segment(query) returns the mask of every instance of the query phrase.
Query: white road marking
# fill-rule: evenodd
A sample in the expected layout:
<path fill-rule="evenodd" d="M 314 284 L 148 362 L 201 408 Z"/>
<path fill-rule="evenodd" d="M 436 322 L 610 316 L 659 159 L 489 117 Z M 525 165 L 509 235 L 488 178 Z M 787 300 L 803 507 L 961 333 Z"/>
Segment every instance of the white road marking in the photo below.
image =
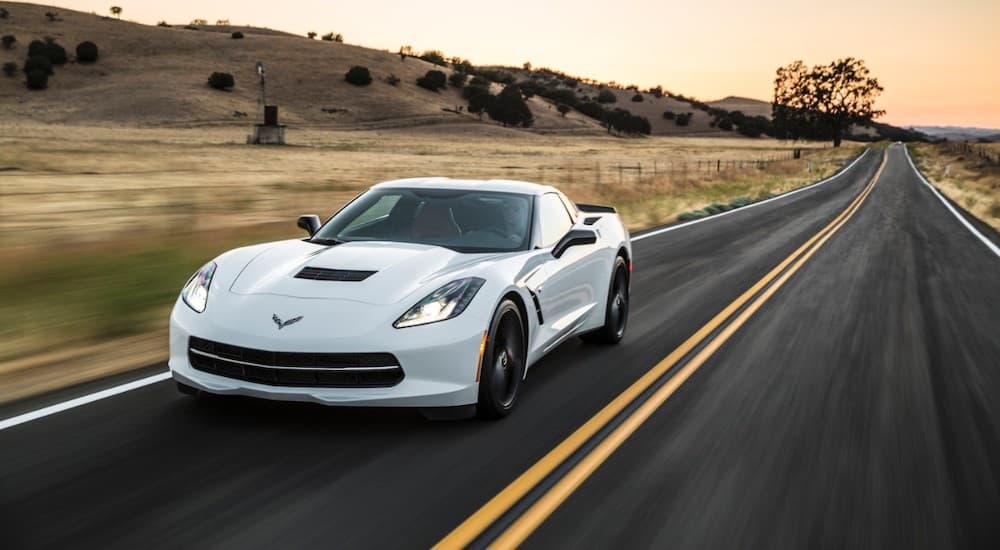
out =
<path fill-rule="evenodd" d="M 0 431 L 25 423 L 120 394 L 152 384 L 170 379 L 171 375 L 169 370 L 154 375 L 76 398 L 6 419 L 0 421 Z M 790 196 L 818 186 L 833 180 L 847 172 L 872 150 L 868 149 L 845 168 L 833 176 L 793 191 L 740 208 L 689 222 L 656 230 L 633 237 L 631 241 L 636 241 L 706 221 L 716 219 L 731 213 L 741 211 Z"/>
<path fill-rule="evenodd" d="M 908 148 L 904 145 L 904 153 L 911 167 L 920 179 L 958 220 L 975 236 L 981 241 L 996 255 L 1000 258 L 1000 248 L 968 222 L 966 218 L 954 208 L 950 202 L 944 198 L 936 188 L 931 184 L 928 181 L 917 168 L 914 163 L 908 152 Z"/>
<path fill-rule="evenodd" d="M 170 372 L 166 371 L 134 381 L 116 386 L 93 393 L 16 416 L 0 421 L 0 431 L 25 423 L 61 412 L 110 397 L 172 378 Z"/>
<path fill-rule="evenodd" d="M 847 172 L 873 149 L 869 148 L 846 167 L 834 175 L 827 178 L 798 189 L 761 201 L 750 204 L 746 206 L 687 222 L 659 229 L 638 235 L 631 238 L 633 242 L 638 241 L 653 236 L 676 230 L 707 221 L 715 220 L 730 214 L 742 211 L 774 201 L 779 200 L 816 187 L 824 184 L 836 179 Z"/>

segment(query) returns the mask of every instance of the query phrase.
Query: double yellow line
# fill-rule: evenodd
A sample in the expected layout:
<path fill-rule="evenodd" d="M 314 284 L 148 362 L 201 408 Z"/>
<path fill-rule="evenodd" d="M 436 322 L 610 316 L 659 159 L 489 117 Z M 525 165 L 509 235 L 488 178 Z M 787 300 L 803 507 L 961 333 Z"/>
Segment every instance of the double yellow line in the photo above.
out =
<path fill-rule="evenodd" d="M 619 414 L 642 393 L 651 387 L 683 358 L 694 350 L 748 302 L 753 301 L 713 337 L 667 381 L 604 438 L 490 543 L 490 548 L 512 548 L 518 546 L 567 498 L 696 371 L 828 240 L 854 215 L 871 192 L 885 167 L 887 156 L 884 152 L 881 165 L 864 189 L 837 217 L 759 280 L 601 410 L 440 541 L 435 547 L 443 549 L 463 548 L 469 545 Z"/>

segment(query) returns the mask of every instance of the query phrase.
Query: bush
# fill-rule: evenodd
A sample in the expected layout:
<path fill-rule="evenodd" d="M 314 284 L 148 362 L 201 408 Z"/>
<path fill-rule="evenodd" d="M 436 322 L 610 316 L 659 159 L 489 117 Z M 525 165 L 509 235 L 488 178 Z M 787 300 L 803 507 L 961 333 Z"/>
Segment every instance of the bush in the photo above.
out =
<path fill-rule="evenodd" d="M 716 127 L 722 130 L 727 131 L 732 131 L 734 127 L 732 120 L 728 118 L 719 118 L 716 122 Z"/>
<path fill-rule="evenodd" d="M 677 115 L 673 112 L 669 110 L 665 110 L 662 115 L 662 118 L 666 120 L 674 120 L 676 116 Z"/>
<path fill-rule="evenodd" d="M 363 66 L 352 66 L 345 75 L 345 80 L 350 83 L 359 86 L 364 86 L 368 85 L 372 82 L 372 78 L 369 69 Z"/>
<path fill-rule="evenodd" d="M 18 68 L 17 63 L 13 62 L 5 62 L 2 69 L 5 75 L 9 77 L 13 77 L 17 72 Z"/>
<path fill-rule="evenodd" d="M 743 207 L 753 203 L 754 201 L 748 197 L 741 197 L 733 199 L 729 202 L 729 206 L 734 209 Z"/>
<path fill-rule="evenodd" d="M 9 12 L 8 10 L 4 8 L 0 8 L 0 19 L 8 19 L 9 17 Z"/>
<path fill-rule="evenodd" d="M 424 76 L 417 79 L 417 85 L 426 89 L 437 92 L 439 90 L 445 88 L 447 79 L 446 75 L 442 71 L 434 70 L 430 70 Z"/>
<path fill-rule="evenodd" d="M 315 39 L 315 38 L 317 35 L 318 34 L 314 31 L 310 31 L 305 35 L 310 39 Z"/>
<path fill-rule="evenodd" d="M 565 117 L 567 113 L 571 111 L 573 109 L 568 105 L 563 103 L 559 103 L 557 106 L 557 110 L 560 114 L 561 116 Z"/>
<path fill-rule="evenodd" d="M 45 54 L 49 59 L 53 65 L 62 65 L 67 62 L 68 58 L 65 48 L 55 42 L 50 40 L 45 45 Z"/>
<path fill-rule="evenodd" d="M 448 78 L 449 83 L 454 87 L 458 88 L 462 88 L 465 84 L 467 77 L 467 75 L 461 72 L 453 72 Z"/>
<path fill-rule="evenodd" d="M 515 85 L 508 85 L 496 96 L 487 109 L 487 113 L 491 119 L 501 122 L 504 126 L 529 127 L 534 123 L 533 116 L 523 97 L 519 88 Z"/>
<path fill-rule="evenodd" d="M 678 216 L 678 221 L 687 221 L 707 217 L 709 214 L 703 210 L 696 210 L 692 211 L 683 213 Z"/>
<path fill-rule="evenodd" d="M 4 35 L 0 41 L 2 41 L 2 44 L 5 49 L 12 49 L 16 41 L 16 37 L 13 35 Z"/>
<path fill-rule="evenodd" d="M 28 57 L 39 55 L 46 55 L 46 45 L 44 41 L 38 40 L 34 40 L 29 43 L 28 52 Z"/>
<path fill-rule="evenodd" d="M 162 27 L 170 28 L 172 26 L 163 20 L 162 20 L 157 23 L 157 26 Z"/>
<path fill-rule="evenodd" d="M 598 103 L 608 104 L 617 102 L 617 98 L 615 94 L 611 91 L 606 89 L 602 89 L 599 93 L 596 99 Z"/>
<path fill-rule="evenodd" d="M 483 86 L 487 87 L 490 85 L 490 81 L 478 75 L 473 77 L 469 83 L 470 86 Z"/>
<path fill-rule="evenodd" d="M 243 33 L 239 31 L 234 31 L 236 32 L 232 32 L 231 37 L 233 39 L 241 39 L 245 38 Z"/>
<path fill-rule="evenodd" d="M 329 41 L 341 43 L 344 41 L 342 34 L 336 34 L 332 32 L 324 35 L 320 38 L 324 41 Z"/>
<path fill-rule="evenodd" d="M 391 74 L 386 77 L 386 81 L 389 85 L 396 86 L 400 83 L 401 79 L 396 75 L 395 74 Z"/>
<path fill-rule="evenodd" d="M 78 62 L 85 63 L 92 63 L 97 61 L 98 57 L 98 47 L 94 42 L 88 41 L 84 41 L 77 45 L 76 50 L 76 57 Z"/>
<path fill-rule="evenodd" d="M 34 69 L 26 73 L 26 87 L 33 90 L 42 90 L 47 88 L 48 74 L 44 70 L 38 69 Z"/>
<path fill-rule="evenodd" d="M 426 51 L 418 57 L 420 59 L 441 66 L 447 66 L 447 62 L 442 52 L 435 50 Z"/>
<path fill-rule="evenodd" d="M 235 83 L 233 75 L 229 73 L 217 72 L 213 72 L 208 79 L 208 85 L 217 90 L 228 90 L 234 87 Z"/>
<path fill-rule="evenodd" d="M 488 86 L 476 85 L 470 84 L 463 89 L 462 94 L 464 98 L 468 100 L 468 112 L 481 115 L 489 109 L 495 98 L 490 92 Z"/>
<path fill-rule="evenodd" d="M 686 113 L 681 113 L 676 115 L 674 119 L 676 125 L 681 127 L 688 126 L 693 115 L 690 111 Z"/>
<path fill-rule="evenodd" d="M 47 75 L 52 75 L 52 62 L 44 55 L 34 55 L 29 57 L 28 57 L 23 68 L 23 73 L 27 74 L 33 71 L 39 70 L 43 72 Z"/>
<path fill-rule="evenodd" d="M 636 93 L 636 94 L 632 96 L 631 101 L 634 102 L 643 102 L 644 98 L 642 94 L 640 93 Z"/>

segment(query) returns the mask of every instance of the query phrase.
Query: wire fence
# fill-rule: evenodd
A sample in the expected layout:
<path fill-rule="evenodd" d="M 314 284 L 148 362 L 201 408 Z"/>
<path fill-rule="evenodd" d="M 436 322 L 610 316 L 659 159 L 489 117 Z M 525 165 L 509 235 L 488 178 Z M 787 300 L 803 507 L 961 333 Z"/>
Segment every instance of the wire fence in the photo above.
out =
<path fill-rule="evenodd" d="M 1000 147 L 990 147 L 986 145 L 963 142 L 964 143 L 947 143 L 947 149 L 953 152 L 971 155 L 977 158 L 982 162 L 993 165 L 1000 165 Z"/>

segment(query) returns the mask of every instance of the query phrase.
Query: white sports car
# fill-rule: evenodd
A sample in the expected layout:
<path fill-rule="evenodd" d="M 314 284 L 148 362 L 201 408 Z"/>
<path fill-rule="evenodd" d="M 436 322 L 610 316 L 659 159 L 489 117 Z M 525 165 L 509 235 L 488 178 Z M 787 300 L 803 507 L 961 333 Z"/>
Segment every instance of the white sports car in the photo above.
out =
<path fill-rule="evenodd" d="M 379 183 L 353 200 L 322 225 L 317 215 L 299 217 L 298 223 L 311 237 L 243 247 L 225 253 L 200 269 L 185 285 L 171 314 L 169 366 L 181 392 L 238 395 L 333 405 L 415 407 L 431 417 L 479 416 L 506 417 L 517 404 L 521 383 L 531 365 L 573 335 L 595 343 L 615 344 L 623 338 L 628 318 L 632 249 L 627 231 L 613 208 L 574 204 L 553 187 L 514 181 L 480 181 L 422 178 Z"/>

